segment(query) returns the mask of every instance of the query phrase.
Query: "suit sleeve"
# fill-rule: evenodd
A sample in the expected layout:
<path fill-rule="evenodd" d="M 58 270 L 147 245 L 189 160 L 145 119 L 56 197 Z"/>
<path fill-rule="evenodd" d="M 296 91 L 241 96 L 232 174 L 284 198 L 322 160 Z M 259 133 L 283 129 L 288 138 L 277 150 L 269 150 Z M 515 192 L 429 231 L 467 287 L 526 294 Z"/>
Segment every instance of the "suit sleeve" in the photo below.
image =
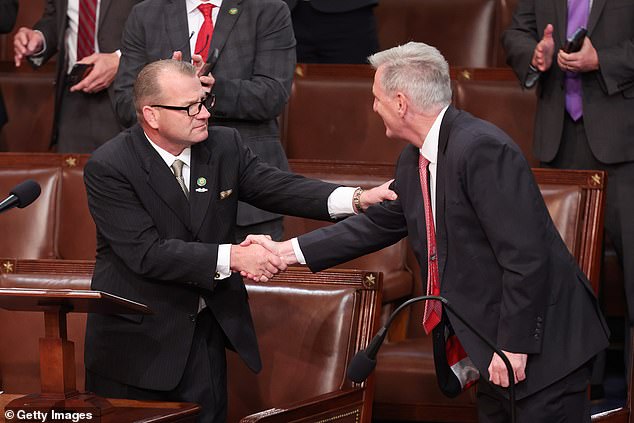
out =
<path fill-rule="evenodd" d="M 520 0 L 515 11 L 510 27 L 503 32 L 502 37 L 502 42 L 507 56 L 506 61 L 516 74 L 523 85 L 526 81 L 529 71 L 529 67 L 535 47 L 541 38 L 541 34 L 539 34 L 536 21 L 534 0 Z"/>
<path fill-rule="evenodd" d="M 283 110 L 290 95 L 293 74 L 296 62 L 295 41 L 290 13 L 285 3 L 280 2 L 271 4 L 262 10 L 256 21 L 256 39 L 251 41 L 257 46 L 256 54 L 250 79 L 231 79 L 213 75 L 217 79 L 212 90 L 216 96 L 216 105 L 213 112 L 214 116 L 223 118 L 258 121 L 275 119 Z"/>
<path fill-rule="evenodd" d="M 87 191 L 89 208 L 97 228 L 98 236 L 106 240 L 106 245 L 100 248 L 109 248 L 132 272 L 149 279 L 185 283 L 193 283 L 201 288 L 212 289 L 212 282 L 217 260 L 218 245 L 199 242 L 189 242 L 174 238 L 167 239 L 161 237 L 153 219 L 144 207 L 130 182 L 110 164 L 92 159 L 87 163 L 84 173 L 84 179 Z"/>
<path fill-rule="evenodd" d="M 46 48 L 42 54 L 36 57 L 30 57 L 29 60 L 36 66 L 40 66 L 47 61 L 58 52 L 59 29 L 57 23 L 57 6 L 59 2 L 55 0 L 47 0 L 44 13 L 40 20 L 34 25 L 33 29 L 41 32 L 45 38 Z"/>
<path fill-rule="evenodd" d="M 147 63 L 145 32 L 139 15 L 138 8 L 134 7 L 126 22 L 123 32 L 121 47 L 122 53 L 116 77 L 114 81 L 115 105 L 115 111 L 120 123 L 125 127 L 129 127 L 136 123 L 136 114 L 133 102 L 133 86 L 137 76 L 141 70 Z"/>
<path fill-rule="evenodd" d="M 502 272 L 502 280 L 497 340 L 497 346 L 506 351 L 521 353 L 539 353 L 542 344 L 536 344 L 534 338 L 534 322 L 546 314 L 549 288 L 547 284 L 550 246 L 555 240 L 556 230 L 547 230 L 552 224 L 545 204 L 528 165 L 519 149 L 492 139 L 475 140 L 461 157 L 461 183 L 468 196 Z"/>
<path fill-rule="evenodd" d="M 18 10 L 18 0 L 0 0 L 0 33 L 7 33 L 11 32 L 15 24 L 17 16 Z"/>
<path fill-rule="evenodd" d="M 407 235 L 407 227 L 399 199 L 392 201 L 388 201 L 369 207 L 365 214 L 361 214 L 350 217 L 336 224 L 313 231 L 298 238 L 299 245 L 311 271 L 316 272 L 379 250 L 395 243 Z"/>

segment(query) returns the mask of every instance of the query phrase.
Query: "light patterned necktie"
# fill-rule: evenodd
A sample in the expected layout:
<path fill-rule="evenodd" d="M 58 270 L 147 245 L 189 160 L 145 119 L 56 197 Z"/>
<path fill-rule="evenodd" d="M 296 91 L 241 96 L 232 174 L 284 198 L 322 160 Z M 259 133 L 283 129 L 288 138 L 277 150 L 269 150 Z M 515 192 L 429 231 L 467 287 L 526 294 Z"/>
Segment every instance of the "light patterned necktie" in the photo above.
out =
<path fill-rule="evenodd" d="M 427 276 L 427 295 L 432 295 L 436 296 L 440 295 L 440 289 L 438 263 L 436 249 L 436 241 L 435 228 L 432 210 L 429 186 L 428 167 L 429 161 L 421 155 L 419 157 L 419 169 L 421 188 L 423 199 L 425 215 L 427 242 L 428 261 Z M 442 310 L 441 303 L 435 300 L 427 300 L 425 304 L 423 319 L 423 327 L 428 335 L 440 321 Z"/>
<path fill-rule="evenodd" d="M 189 198 L 189 190 L 188 190 L 183 177 L 182 172 L 184 162 L 178 159 L 176 159 L 173 163 L 171 167 L 172 170 L 177 180 L 177 181 L 186 197 Z"/>

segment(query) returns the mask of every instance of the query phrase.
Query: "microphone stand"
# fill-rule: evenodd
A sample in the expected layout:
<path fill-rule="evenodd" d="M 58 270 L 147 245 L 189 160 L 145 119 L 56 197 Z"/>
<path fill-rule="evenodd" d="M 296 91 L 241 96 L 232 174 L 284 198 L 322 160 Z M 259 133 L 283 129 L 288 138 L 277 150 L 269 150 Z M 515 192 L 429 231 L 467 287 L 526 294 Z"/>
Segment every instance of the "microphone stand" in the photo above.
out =
<path fill-rule="evenodd" d="M 426 295 L 412 298 L 402 304 L 391 314 L 386 323 L 379 331 L 367 349 L 373 348 L 376 355 L 387 333 L 387 329 L 401 310 L 416 302 L 422 301 L 433 300 L 439 301 L 461 322 L 473 333 L 496 353 L 501 358 L 505 365 L 508 373 L 509 385 L 508 389 L 510 405 L 511 423 L 515 423 L 516 419 L 515 396 L 515 384 L 513 368 L 506 354 L 498 348 L 487 338 L 477 330 L 456 311 L 446 298 L 439 296 Z"/>

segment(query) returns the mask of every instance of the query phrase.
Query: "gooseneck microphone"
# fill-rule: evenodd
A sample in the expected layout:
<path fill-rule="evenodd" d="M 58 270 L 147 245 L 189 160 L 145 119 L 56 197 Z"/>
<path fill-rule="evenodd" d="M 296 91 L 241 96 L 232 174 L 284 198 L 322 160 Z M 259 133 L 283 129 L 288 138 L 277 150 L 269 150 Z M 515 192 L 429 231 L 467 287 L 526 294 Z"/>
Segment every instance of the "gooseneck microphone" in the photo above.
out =
<path fill-rule="evenodd" d="M 35 181 L 30 179 L 20 183 L 9 192 L 9 196 L 0 202 L 0 213 L 8 210 L 14 207 L 23 208 L 29 205 L 38 198 L 41 192 L 40 185 Z"/>
<path fill-rule="evenodd" d="M 386 337 L 388 329 L 398 314 L 404 309 L 417 302 L 431 300 L 437 300 L 470 330 L 496 353 L 500 356 L 507 369 L 509 380 L 509 386 L 508 390 L 509 394 L 511 418 L 511 423 L 515 423 L 515 384 L 513 368 L 507 356 L 498 348 L 484 335 L 476 329 L 459 314 L 454 309 L 445 297 L 427 295 L 412 298 L 401 305 L 390 315 L 385 325 L 381 328 L 370 342 L 367 348 L 358 352 L 351 360 L 348 367 L 347 376 L 353 382 L 360 383 L 364 381 L 374 369 L 376 365 L 376 357 L 378 352 Z"/>

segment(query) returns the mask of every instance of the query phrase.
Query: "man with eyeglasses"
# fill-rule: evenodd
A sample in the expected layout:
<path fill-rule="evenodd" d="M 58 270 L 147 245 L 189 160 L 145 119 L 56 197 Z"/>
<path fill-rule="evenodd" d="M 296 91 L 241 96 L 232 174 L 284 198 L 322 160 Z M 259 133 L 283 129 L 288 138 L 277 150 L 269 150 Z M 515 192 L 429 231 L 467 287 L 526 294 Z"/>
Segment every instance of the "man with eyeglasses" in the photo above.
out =
<path fill-rule="evenodd" d="M 132 10 L 123 33 L 121 63 L 114 83 L 116 112 L 121 123 L 128 128 L 137 120 L 132 95 L 134 80 L 144 65 L 157 60 L 171 58 L 175 51 L 181 52 L 182 60 L 189 61 L 198 54 L 204 61 L 218 52 L 217 59 L 210 72 L 215 80 L 212 89 L 217 101 L 211 112 L 214 124 L 232 127 L 238 130 L 243 140 L 260 159 L 280 169 L 288 170 L 288 162 L 281 143 L 277 118 L 282 112 L 289 98 L 295 65 L 295 41 L 289 8 L 282 0 L 146 0 Z M 281 215 L 240 203 L 238 209 L 236 241 L 241 241 L 249 233 L 266 233 L 279 240 L 283 231 Z"/>
<path fill-rule="evenodd" d="M 260 371 L 261 363 L 241 272 L 255 275 L 264 283 L 285 266 L 279 258 L 257 245 L 233 245 L 238 199 L 274 212 L 323 219 L 343 217 L 353 213 L 355 194 L 361 209 L 384 199 L 395 199 L 395 194 L 384 186 L 363 192 L 301 177 L 265 164 L 245 146 L 236 130 L 220 126 L 208 128 L 209 110 L 215 100 L 205 92 L 193 66 L 178 60 L 164 60 L 147 65 L 140 73 L 134 87 L 136 113 L 140 123 L 123 132 L 96 151 L 84 168 L 89 208 L 97 227 L 98 245 L 92 288 L 147 304 L 154 313 L 146 316 L 89 315 L 86 334 L 85 357 L 87 390 L 109 397 L 151 400 L 196 402 L 203 407 L 199 422 L 225 422 L 227 409 L 225 346 L 235 350 L 253 371 Z"/>

